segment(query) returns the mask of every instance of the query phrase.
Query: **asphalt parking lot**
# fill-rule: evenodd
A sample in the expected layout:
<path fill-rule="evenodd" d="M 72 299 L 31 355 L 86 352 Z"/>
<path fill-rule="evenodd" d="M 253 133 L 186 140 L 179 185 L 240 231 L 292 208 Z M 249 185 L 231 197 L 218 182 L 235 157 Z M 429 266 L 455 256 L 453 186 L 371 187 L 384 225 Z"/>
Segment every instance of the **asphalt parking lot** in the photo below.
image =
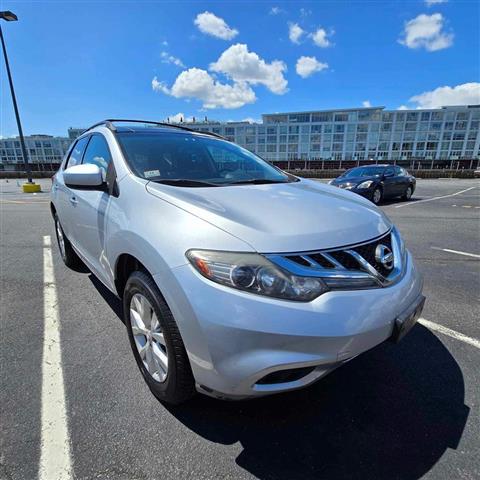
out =
<path fill-rule="evenodd" d="M 421 180 L 411 202 L 392 201 L 381 207 L 398 226 L 424 274 L 427 300 L 422 319 L 399 345 L 384 344 L 355 359 L 310 388 L 295 392 L 247 402 L 225 402 L 199 396 L 184 406 L 172 408 L 162 405 L 151 395 L 134 362 L 121 316 L 121 305 L 89 272 L 75 272 L 64 268 L 56 246 L 47 193 L 29 195 L 21 194 L 15 180 L 0 180 L 1 276 L 1 436 L 0 479 L 38 479 L 40 459 L 48 446 L 41 442 L 43 428 L 42 379 L 44 324 L 49 313 L 44 305 L 57 308 L 61 335 L 61 353 L 66 403 L 52 406 L 60 413 L 65 407 L 71 463 L 69 479 L 252 479 L 366 479 L 469 479 L 480 478 L 480 187 L 478 180 L 445 180 Z M 45 276 L 49 254 L 53 259 L 52 278 Z M 51 237 L 52 248 L 43 242 L 46 235 Z M 48 192 L 50 181 L 41 182 Z"/>

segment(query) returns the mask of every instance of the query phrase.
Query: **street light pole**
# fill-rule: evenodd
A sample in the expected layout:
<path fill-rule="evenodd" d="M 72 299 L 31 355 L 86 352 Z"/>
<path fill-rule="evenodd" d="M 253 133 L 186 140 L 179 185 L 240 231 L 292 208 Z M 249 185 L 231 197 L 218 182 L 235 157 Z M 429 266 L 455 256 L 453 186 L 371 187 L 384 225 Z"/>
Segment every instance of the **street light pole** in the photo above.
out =
<path fill-rule="evenodd" d="M 6 67 L 12 99 L 13 103 L 20 140 L 23 158 L 24 161 L 26 174 L 28 179 L 28 183 L 33 183 L 31 169 L 28 161 L 27 150 L 25 144 L 19 113 L 12 78 L 8 58 L 4 39 L 2 29 L 0 24 L 0 36 Z M 7 21 L 16 21 L 17 19 L 16 15 L 11 12 L 7 11 L 5 12 L 0 12 L 0 19 L 3 19 Z"/>

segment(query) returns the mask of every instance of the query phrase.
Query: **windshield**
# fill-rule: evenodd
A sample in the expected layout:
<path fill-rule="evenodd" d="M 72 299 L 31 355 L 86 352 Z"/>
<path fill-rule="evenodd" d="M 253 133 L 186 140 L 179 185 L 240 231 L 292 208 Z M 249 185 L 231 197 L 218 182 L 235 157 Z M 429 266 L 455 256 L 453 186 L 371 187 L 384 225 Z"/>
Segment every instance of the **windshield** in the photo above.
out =
<path fill-rule="evenodd" d="M 118 132 L 117 137 L 123 149 L 130 167 L 137 176 L 149 180 L 177 186 L 201 187 L 206 186 L 217 186 L 246 183 L 281 183 L 298 180 L 282 172 L 251 152 L 232 143 L 219 139 L 198 135 L 164 132 L 146 133 Z"/>
<path fill-rule="evenodd" d="M 341 177 L 347 177 L 352 178 L 357 177 L 361 177 L 382 176 L 384 169 L 384 167 L 370 166 L 366 167 L 362 167 L 354 168 L 344 173 Z"/>

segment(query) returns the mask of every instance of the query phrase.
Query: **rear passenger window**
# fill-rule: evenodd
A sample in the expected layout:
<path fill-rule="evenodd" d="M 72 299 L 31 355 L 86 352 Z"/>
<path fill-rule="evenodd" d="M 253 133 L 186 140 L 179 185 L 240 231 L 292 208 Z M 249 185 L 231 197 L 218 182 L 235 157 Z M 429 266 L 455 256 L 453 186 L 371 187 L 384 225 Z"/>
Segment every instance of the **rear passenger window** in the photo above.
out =
<path fill-rule="evenodd" d="M 83 163 L 86 164 L 94 164 L 98 166 L 103 172 L 103 177 L 105 181 L 107 169 L 111 161 L 111 156 L 109 148 L 107 142 L 103 136 L 99 134 L 92 135 L 92 137 L 88 145 L 84 156 Z"/>
<path fill-rule="evenodd" d="M 89 136 L 81 138 L 77 141 L 73 148 L 71 152 L 65 168 L 71 167 L 77 165 L 81 163 L 84 151 L 86 146 L 88 142 Z"/>

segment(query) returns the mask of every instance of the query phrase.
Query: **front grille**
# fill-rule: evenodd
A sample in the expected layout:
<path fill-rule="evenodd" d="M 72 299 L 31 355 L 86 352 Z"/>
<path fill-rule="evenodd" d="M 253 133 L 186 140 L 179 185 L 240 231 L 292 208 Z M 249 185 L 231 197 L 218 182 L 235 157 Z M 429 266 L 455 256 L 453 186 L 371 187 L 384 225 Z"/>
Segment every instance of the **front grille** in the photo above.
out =
<path fill-rule="evenodd" d="M 347 271 L 352 272 L 363 272 L 373 276 L 381 283 L 388 283 L 392 277 L 398 275 L 398 269 L 393 268 L 396 258 L 389 268 L 376 259 L 376 253 L 378 245 L 383 245 L 387 250 L 393 253 L 395 249 L 392 242 L 392 231 L 382 236 L 371 241 L 360 244 L 334 249 L 329 249 L 313 252 L 309 252 L 272 256 L 271 259 L 279 264 L 295 273 L 295 268 L 302 271 L 297 273 L 308 276 L 310 272 L 317 272 L 317 276 L 323 276 L 318 274 L 320 272 L 330 272 L 333 274 Z M 292 269 L 288 267 L 296 267 Z"/>
<path fill-rule="evenodd" d="M 389 234 L 373 242 L 356 247 L 353 250 L 360 254 L 367 262 L 371 265 L 380 273 L 385 277 L 387 277 L 391 270 L 384 267 L 381 263 L 376 260 L 375 256 L 375 252 L 378 245 L 382 244 L 392 250 L 391 239 L 391 234 Z"/>

